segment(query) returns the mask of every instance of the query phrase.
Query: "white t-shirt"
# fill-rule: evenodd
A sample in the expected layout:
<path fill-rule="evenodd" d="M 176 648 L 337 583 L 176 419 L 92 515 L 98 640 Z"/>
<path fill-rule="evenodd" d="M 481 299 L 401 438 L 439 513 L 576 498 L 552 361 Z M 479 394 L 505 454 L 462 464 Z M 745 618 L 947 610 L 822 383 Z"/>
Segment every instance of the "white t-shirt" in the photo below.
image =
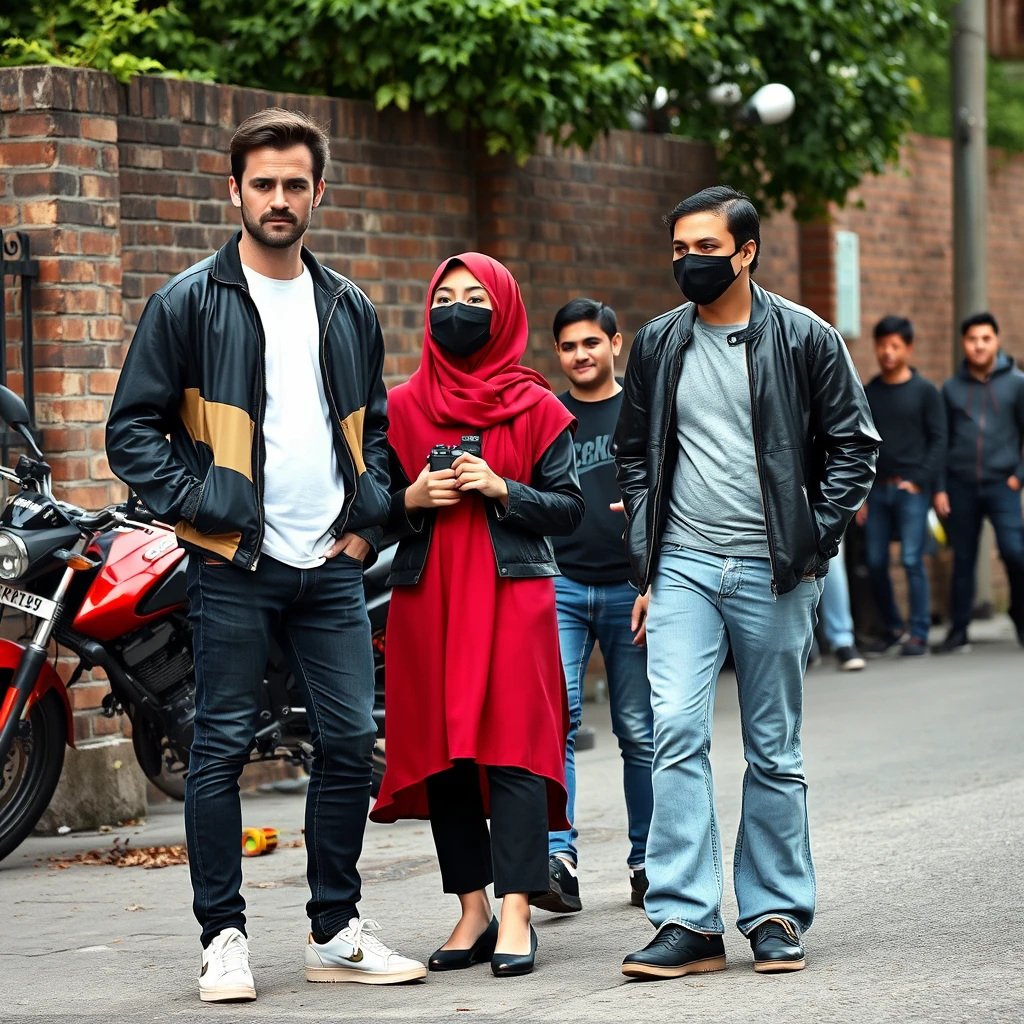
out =
<path fill-rule="evenodd" d="M 329 410 L 319 360 L 319 326 L 315 307 L 313 283 L 307 267 L 295 280 L 270 279 L 242 266 L 249 288 L 259 314 L 265 335 L 266 404 L 263 429 L 266 452 L 264 472 L 265 533 L 261 552 L 296 568 L 310 568 L 321 564 L 332 541 L 328 531 L 341 513 L 345 497 L 344 483 L 334 449 Z"/>

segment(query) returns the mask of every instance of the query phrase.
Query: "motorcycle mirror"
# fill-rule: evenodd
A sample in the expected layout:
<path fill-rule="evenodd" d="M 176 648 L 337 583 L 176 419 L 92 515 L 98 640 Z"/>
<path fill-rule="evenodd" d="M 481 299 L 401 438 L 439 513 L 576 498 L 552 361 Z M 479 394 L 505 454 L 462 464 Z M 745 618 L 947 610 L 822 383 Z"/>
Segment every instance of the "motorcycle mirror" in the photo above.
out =
<path fill-rule="evenodd" d="M 26 406 L 21 397 L 5 386 L 0 385 L 0 417 L 13 428 L 28 427 L 30 423 L 30 417 Z"/>

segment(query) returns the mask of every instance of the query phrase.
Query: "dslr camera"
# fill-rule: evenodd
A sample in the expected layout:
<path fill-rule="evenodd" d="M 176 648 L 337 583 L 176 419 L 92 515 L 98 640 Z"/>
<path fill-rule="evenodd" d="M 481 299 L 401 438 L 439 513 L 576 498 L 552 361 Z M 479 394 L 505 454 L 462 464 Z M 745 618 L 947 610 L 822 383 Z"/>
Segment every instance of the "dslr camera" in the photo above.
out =
<path fill-rule="evenodd" d="M 436 472 L 452 468 L 454 462 L 463 454 L 469 454 L 478 457 L 482 457 L 482 440 L 479 434 L 462 436 L 459 443 L 455 445 L 438 444 L 433 447 L 429 455 L 429 472 Z"/>

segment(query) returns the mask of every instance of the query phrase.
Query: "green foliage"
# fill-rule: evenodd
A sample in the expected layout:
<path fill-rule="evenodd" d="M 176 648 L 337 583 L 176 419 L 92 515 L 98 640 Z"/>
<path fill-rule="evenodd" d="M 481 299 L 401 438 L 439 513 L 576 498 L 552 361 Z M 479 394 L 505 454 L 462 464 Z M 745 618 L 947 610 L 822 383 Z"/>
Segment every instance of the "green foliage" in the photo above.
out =
<path fill-rule="evenodd" d="M 149 11 L 137 11 L 136 0 L 65 0 L 59 3 L 43 3 L 38 1 L 30 5 L 15 5 L 15 13 L 0 18 L 0 65 L 47 64 L 91 67 L 111 72 L 119 81 L 127 81 L 136 74 L 164 71 L 164 66 L 159 60 L 132 52 L 139 38 L 156 29 L 163 12 L 162 7 Z"/>
<path fill-rule="evenodd" d="M 212 72 L 218 80 L 288 91 L 324 93 L 372 100 L 380 110 L 392 105 L 404 111 L 413 105 L 440 116 L 454 129 L 480 129 L 489 152 L 509 151 L 525 160 L 541 135 L 588 147 L 602 130 L 625 125 L 627 112 L 653 85 L 648 68 L 656 61 L 680 61 L 707 44 L 701 0 L 256 0 L 226 12 L 222 0 L 178 0 L 178 29 L 193 33 L 194 41 L 175 57 L 186 66 Z"/>
<path fill-rule="evenodd" d="M 925 44 L 940 38 L 944 24 L 931 8 L 917 0 L 718 0 L 706 29 L 718 48 L 715 66 L 666 67 L 661 78 L 681 96 L 674 130 L 687 137 L 707 139 L 717 146 L 721 179 L 747 191 L 765 209 L 779 208 L 792 196 L 797 217 L 807 220 L 823 214 L 831 202 L 840 204 L 866 174 L 877 174 L 898 157 L 899 147 L 920 103 L 921 87 L 907 63 L 905 49 L 912 39 Z M 796 111 L 788 121 L 776 127 L 735 125 L 730 112 L 715 108 L 705 100 L 707 80 L 740 83 L 746 97 L 767 81 L 789 84 L 796 97 Z"/>
<path fill-rule="evenodd" d="M 938 45 L 930 46 L 914 42 L 908 49 L 908 64 L 922 83 L 923 103 L 913 120 L 913 130 L 924 134 L 951 137 L 952 123 L 950 61 L 950 34 L 947 29 Z M 990 60 L 987 69 L 988 140 L 990 145 L 1014 152 L 1024 151 L 1024 79 L 1021 66 Z M 947 20 L 951 5 L 947 0 L 937 0 L 936 11 Z"/>
<path fill-rule="evenodd" d="M 561 0 L 252 0 L 232 5 L 220 0 L 165 0 L 164 5 L 141 11 L 134 0 L 35 0 L 0 20 L 5 64 L 44 61 L 107 68 L 123 79 L 141 71 L 174 68 L 176 73 L 283 91 L 318 93 L 372 100 L 379 109 L 420 107 L 455 128 L 479 131 L 489 152 L 507 151 L 524 161 L 541 135 L 586 148 L 607 129 L 625 126 L 630 110 L 643 109 L 659 85 L 671 89 L 675 105 L 651 118 L 651 125 L 715 144 L 722 179 L 743 188 L 767 210 L 795 197 L 798 217 L 818 216 L 830 202 L 843 202 L 849 189 L 896 158 L 901 141 L 921 103 L 921 89 L 903 51 L 914 38 L 925 48 L 942 37 L 943 21 L 927 4 L 946 0 Z M 744 126 L 706 100 L 709 82 L 737 81 L 747 97 L 768 80 L 784 82 L 796 93 L 797 112 L 781 127 Z"/>

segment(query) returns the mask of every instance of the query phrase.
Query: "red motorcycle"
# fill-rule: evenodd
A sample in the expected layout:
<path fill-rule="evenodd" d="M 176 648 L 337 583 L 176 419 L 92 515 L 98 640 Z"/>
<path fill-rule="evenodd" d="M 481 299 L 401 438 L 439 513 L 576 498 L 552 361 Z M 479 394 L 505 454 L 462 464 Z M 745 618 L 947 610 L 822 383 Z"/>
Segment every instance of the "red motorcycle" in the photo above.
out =
<path fill-rule="evenodd" d="M 88 668 L 102 667 L 112 688 L 102 702 L 105 716 L 127 714 L 132 723 L 132 744 L 143 772 L 166 793 L 181 800 L 192 738 L 195 709 L 195 682 L 186 585 L 187 552 L 178 547 L 173 531 L 130 502 L 90 512 L 52 497 L 49 469 L 29 430 L 27 408 L 16 394 L 0 385 L 0 417 L 24 437 L 34 457 L 22 455 L 13 471 L 0 466 L 0 477 L 19 488 L 0 516 L 0 616 L 7 607 L 25 614 L 35 625 L 27 645 L 0 638 L 0 861 L 29 835 L 48 805 L 62 772 L 65 744 L 74 745 L 73 717 L 67 691 Z M 255 759 L 278 759 L 309 768 L 312 750 L 306 711 L 282 654 L 272 646 L 264 681 L 260 721 L 251 756 Z M 385 585 L 393 547 L 363 576 L 374 639 L 376 700 L 373 713 L 383 736 L 383 639 L 390 594 Z M 66 686 L 50 661 L 51 640 L 80 659 Z M 374 757 L 374 790 L 383 772 L 383 749 L 379 741 Z"/>

